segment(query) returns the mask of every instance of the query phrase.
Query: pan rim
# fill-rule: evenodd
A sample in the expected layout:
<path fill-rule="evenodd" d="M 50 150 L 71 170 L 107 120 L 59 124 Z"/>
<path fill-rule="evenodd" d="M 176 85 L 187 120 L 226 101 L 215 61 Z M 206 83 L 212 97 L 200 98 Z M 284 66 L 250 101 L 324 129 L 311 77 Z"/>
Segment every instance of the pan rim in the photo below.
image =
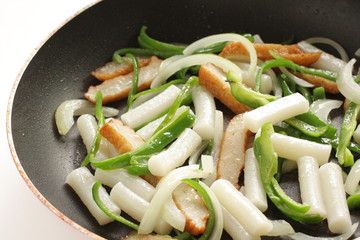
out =
<path fill-rule="evenodd" d="M 97 4 L 103 1 L 101 0 L 94 0 L 93 2 L 83 7 L 64 20 L 43 39 L 38 45 L 30 54 L 23 64 L 19 71 L 11 88 L 8 100 L 7 108 L 6 113 L 6 131 L 8 146 L 10 150 L 11 156 L 17 170 L 22 178 L 25 182 L 28 187 L 37 198 L 52 212 L 58 217 L 75 229 L 93 238 L 94 239 L 103 240 L 106 239 L 83 227 L 63 214 L 63 213 L 51 204 L 35 186 L 32 182 L 28 176 L 21 163 L 16 151 L 12 133 L 12 124 L 11 120 L 12 114 L 12 110 L 16 92 L 21 80 L 24 73 L 32 59 L 34 58 L 37 53 L 43 46 L 55 33 L 80 14 L 85 11 Z"/>

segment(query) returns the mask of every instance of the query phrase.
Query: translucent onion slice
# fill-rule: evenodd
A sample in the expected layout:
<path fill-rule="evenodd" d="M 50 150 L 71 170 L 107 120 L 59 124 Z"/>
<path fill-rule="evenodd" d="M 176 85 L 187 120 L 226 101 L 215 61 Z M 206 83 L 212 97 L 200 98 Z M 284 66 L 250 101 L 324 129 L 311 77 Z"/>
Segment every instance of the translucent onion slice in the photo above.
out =
<path fill-rule="evenodd" d="M 360 104 L 360 85 L 354 81 L 352 74 L 353 68 L 353 66 L 356 61 L 355 59 L 351 59 L 340 71 L 338 75 L 337 82 L 338 87 L 340 92 L 347 98 L 351 101 L 356 102 L 354 103 Z"/>
<path fill-rule="evenodd" d="M 313 87 L 314 85 L 296 76 L 290 72 L 284 67 L 279 67 L 280 71 L 295 82 L 297 84 L 300 86 L 305 87 Z"/>
<path fill-rule="evenodd" d="M 72 100 L 67 100 L 60 104 L 56 111 L 55 115 L 55 119 L 58 130 L 61 136 L 66 134 L 74 124 L 73 116 L 79 116 L 85 114 L 90 114 L 95 115 L 95 104 L 92 103 L 86 100 L 80 99 L 74 99 Z M 112 117 L 116 116 L 119 112 L 117 109 L 109 107 L 103 107 L 104 117 Z"/>
<path fill-rule="evenodd" d="M 360 144 L 360 124 L 359 124 L 354 132 L 353 137 L 356 143 L 359 144 Z"/>
<path fill-rule="evenodd" d="M 336 109 L 340 107 L 343 103 L 344 102 L 340 100 L 328 99 L 320 99 L 315 101 L 310 105 L 309 110 L 319 117 L 319 119 L 323 121 L 324 122 L 329 122 L 329 113 L 334 109 Z"/>
<path fill-rule="evenodd" d="M 283 220 L 271 220 L 271 222 L 273 226 L 272 230 L 266 235 L 269 236 L 282 236 L 291 235 L 295 233 L 295 232 L 293 228 L 287 221 Z"/>
<path fill-rule="evenodd" d="M 174 170 L 161 179 L 156 188 L 156 192 L 153 197 L 148 208 L 145 213 L 138 230 L 138 234 L 146 234 L 151 233 L 154 229 L 157 220 L 160 216 L 162 208 L 166 202 L 170 198 L 173 191 L 179 184 L 181 184 L 183 179 L 192 178 L 206 178 L 211 174 L 213 170 L 213 166 L 212 159 L 208 158 L 202 158 L 202 164 L 203 170 L 200 170 L 198 164 L 187 166 L 181 167 Z"/>
<path fill-rule="evenodd" d="M 348 62 L 349 60 L 348 54 L 347 53 L 343 47 L 340 44 L 333 40 L 328 38 L 320 37 L 314 37 L 304 40 L 310 44 L 314 44 L 318 43 L 327 44 L 331 46 L 338 51 L 338 52 L 340 56 L 343 61 Z"/>
<path fill-rule="evenodd" d="M 222 34 L 218 34 L 209 36 L 198 40 L 194 42 L 184 49 L 183 54 L 185 55 L 189 55 L 195 52 L 196 50 L 201 48 L 205 46 L 209 46 L 216 43 L 229 41 L 230 42 L 240 42 L 246 49 L 249 53 L 250 59 L 250 67 L 247 73 L 245 78 L 250 79 L 254 79 L 256 74 L 257 58 L 257 54 L 255 49 L 252 43 L 245 37 L 239 34 L 229 33 L 226 33 Z"/>
<path fill-rule="evenodd" d="M 289 235 L 290 238 L 296 240 L 346 240 L 350 238 L 355 232 L 358 226 L 358 222 L 355 222 L 349 229 L 349 230 L 342 234 L 334 237 L 316 237 L 310 236 L 306 234 L 299 232 L 294 233 L 296 234 Z"/>
<path fill-rule="evenodd" d="M 230 71 L 234 72 L 238 74 L 242 74 L 243 72 L 240 68 L 230 61 L 226 59 L 216 55 L 210 54 L 198 54 L 179 58 L 174 58 L 166 64 L 166 67 L 162 68 L 159 73 L 153 81 L 150 88 L 155 88 L 160 86 L 171 76 L 178 71 L 184 68 L 193 66 L 198 65 L 202 65 L 207 63 L 211 63 L 221 68 L 226 72 Z"/>
<path fill-rule="evenodd" d="M 347 63 L 341 59 L 334 56 L 323 51 L 319 58 L 312 66 L 316 68 L 327 70 L 335 72 L 339 72 L 342 67 Z M 313 45 L 306 41 L 302 41 L 298 43 L 299 47 L 306 52 L 320 52 L 321 50 Z"/>
<path fill-rule="evenodd" d="M 350 195 L 351 195 L 355 194 L 358 190 L 359 189 L 360 173 L 360 162 L 359 160 L 354 163 L 354 164 L 351 168 L 351 169 L 346 179 L 344 187 L 345 187 L 345 191 Z"/>

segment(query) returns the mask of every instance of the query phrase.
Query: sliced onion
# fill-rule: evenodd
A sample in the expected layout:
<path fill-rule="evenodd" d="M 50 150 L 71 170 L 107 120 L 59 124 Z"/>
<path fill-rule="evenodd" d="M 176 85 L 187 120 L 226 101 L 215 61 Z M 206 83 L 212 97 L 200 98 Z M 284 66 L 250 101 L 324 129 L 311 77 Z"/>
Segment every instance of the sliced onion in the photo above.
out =
<path fill-rule="evenodd" d="M 348 175 L 347 176 L 344 187 L 346 192 L 350 195 L 351 195 L 355 194 L 358 190 L 359 189 L 360 173 L 360 162 L 358 159 L 351 168 L 351 169 Z"/>
<path fill-rule="evenodd" d="M 305 87 L 314 87 L 314 85 L 296 76 L 290 72 L 284 67 L 279 67 L 280 71 L 295 82 L 297 84 L 300 86 Z"/>
<path fill-rule="evenodd" d="M 75 99 L 71 100 L 67 100 L 60 104 L 56 111 L 55 115 L 55 119 L 58 130 L 61 136 L 66 134 L 74 124 L 73 116 L 79 116 L 85 114 L 90 114 L 95 115 L 95 105 L 87 100 L 79 99 Z M 117 109 L 109 107 L 103 107 L 104 117 L 111 117 L 116 116 L 119 112 Z"/>
<path fill-rule="evenodd" d="M 226 59 L 216 55 L 210 54 L 195 54 L 197 55 L 192 55 L 180 58 L 175 58 L 170 61 L 166 64 L 166 68 L 162 68 L 162 69 L 153 81 L 150 88 L 155 88 L 161 86 L 163 82 L 175 73 L 180 70 L 184 68 L 193 66 L 198 65 L 202 65 L 207 63 L 211 63 L 221 68 L 226 72 L 231 71 L 237 74 L 241 75 L 243 71 L 240 68 L 230 61 Z"/>
<path fill-rule="evenodd" d="M 269 236 L 280 236 L 291 235 L 295 233 L 294 229 L 293 228 L 287 221 L 283 220 L 271 220 L 272 225 L 273 223 L 273 227 L 272 230 L 266 235 Z"/>
<path fill-rule="evenodd" d="M 198 40 L 194 42 L 184 49 L 183 54 L 185 55 L 189 55 L 195 52 L 196 50 L 201 48 L 205 46 L 209 46 L 216 43 L 229 41 L 230 42 L 240 42 L 245 48 L 248 52 L 250 57 L 250 67 L 248 72 L 247 73 L 246 78 L 252 79 L 255 78 L 256 72 L 257 58 L 257 54 L 255 49 L 252 43 L 245 37 L 239 34 L 231 33 L 225 33 L 223 34 L 218 34 L 209 36 Z"/>
<path fill-rule="evenodd" d="M 331 46 L 337 50 L 340 56 L 343 61 L 348 62 L 349 60 L 348 54 L 347 53 L 343 47 L 340 44 L 333 40 L 328 38 L 320 37 L 313 37 L 305 40 L 307 42 L 310 44 L 314 44 L 318 43 L 327 44 Z"/>
<path fill-rule="evenodd" d="M 340 71 L 338 75 L 337 82 L 338 87 L 340 92 L 347 98 L 351 101 L 356 102 L 354 103 L 360 104 L 360 85 L 354 81 L 352 73 L 353 67 L 353 66 L 356 61 L 355 59 L 351 59 Z"/>
<path fill-rule="evenodd" d="M 329 114 L 331 110 L 339 108 L 342 105 L 343 101 L 331 99 L 320 99 L 315 101 L 310 105 L 309 110 L 317 116 L 321 120 L 324 122 L 328 122 L 329 120 Z"/>
<path fill-rule="evenodd" d="M 298 240 L 346 240 L 350 238 L 355 232 L 358 226 L 358 222 L 355 222 L 349 229 L 349 230 L 342 234 L 334 237 L 318 237 L 310 236 L 306 234 L 299 232 L 294 233 L 296 234 L 288 235 L 291 239 Z"/>
<path fill-rule="evenodd" d="M 264 42 L 259 34 L 256 34 L 252 37 L 254 37 L 254 43 L 259 44 L 264 44 Z"/>
<path fill-rule="evenodd" d="M 181 184 L 183 179 L 192 178 L 206 178 L 212 173 L 213 169 L 213 164 L 212 159 L 204 158 L 202 164 L 203 170 L 200 170 L 198 164 L 187 166 L 181 167 L 174 170 L 161 179 L 156 188 L 156 192 L 153 197 L 148 208 L 145 213 L 138 230 L 138 234 L 147 234 L 153 231 L 158 218 L 160 217 L 161 211 L 166 202 L 170 198 L 173 191 L 179 184 Z"/>
<path fill-rule="evenodd" d="M 316 68 L 327 70 L 335 72 L 339 72 L 342 67 L 347 63 L 341 59 L 334 56 L 328 53 L 324 52 L 322 52 L 322 53 L 319 58 L 312 66 Z M 300 48 L 306 52 L 318 52 L 323 51 L 312 45 L 306 41 L 302 41 L 297 44 Z"/>

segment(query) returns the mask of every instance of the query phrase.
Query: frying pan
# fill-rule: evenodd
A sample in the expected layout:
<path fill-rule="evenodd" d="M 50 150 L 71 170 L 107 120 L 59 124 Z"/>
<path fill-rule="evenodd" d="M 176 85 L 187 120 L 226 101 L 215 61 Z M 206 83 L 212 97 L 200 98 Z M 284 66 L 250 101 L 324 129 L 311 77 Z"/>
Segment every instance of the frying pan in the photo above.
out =
<path fill-rule="evenodd" d="M 136 38 L 142 24 L 148 26 L 148 34 L 156 39 L 166 42 L 190 43 L 202 37 L 216 33 L 245 31 L 251 33 L 259 33 L 265 41 L 277 43 L 287 40 L 293 35 L 298 40 L 316 36 L 328 37 L 343 45 L 351 57 L 359 46 L 360 32 L 357 27 L 360 22 L 360 0 L 326 0 L 298 1 L 274 0 L 263 1 L 259 0 L 246 1 L 240 0 L 185 0 L 171 1 L 153 0 L 149 1 L 141 0 L 122 1 L 116 0 L 105 0 L 91 7 L 71 20 L 46 41 L 30 62 L 17 83 L 16 91 L 10 99 L 12 108 L 8 117 L 8 125 L 11 129 L 10 138 L 10 147 L 14 153 L 14 159 L 22 176 L 36 195 L 56 214 L 81 231 L 97 238 L 118 239 L 130 230 L 118 223 L 112 223 L 101 228 L 91 216 L 70 187 L 64 184 L 68 173 L 79 166 L 85 155 L 85 149 L 75 128 L 65 136 L 60 136 L 57 131 L 54 119 L 54 113 L 57 106 L 66 99 L 82 98 L 87 87 L 98 82 L 88 73 L 109 61 L 113 51 L 123 47 L 137 47 Z M 294 223 L 296 230 L 315 235 L 320 233 L 328 234 L 326 224 L 311 226 Z M 288 177 L 281 185 L 294 196 L 298 195 L 298 189 L 295 185 L 296 177 Z M 267 214 L 275 218 L 285 218 L 270 208 Z M 353 221 L 360 221 L 359 212 L 354 212 Z M 117 102 L 113 106 L 117 107 L 122 106 L 124 102 Z M 223 239 L 231 239 L 225 233 Z M 232 116 L 227 112 L 227 118 Z"/>

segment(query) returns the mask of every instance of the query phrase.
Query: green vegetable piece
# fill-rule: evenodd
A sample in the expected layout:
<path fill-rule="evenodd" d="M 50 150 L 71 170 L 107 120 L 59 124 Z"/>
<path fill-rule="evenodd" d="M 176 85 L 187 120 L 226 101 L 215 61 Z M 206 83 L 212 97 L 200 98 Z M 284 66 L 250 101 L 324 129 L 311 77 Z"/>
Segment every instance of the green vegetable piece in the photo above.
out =
<path fill-rule="evenodd" d="M 130 166 L 129 166 L 126 168 L 128 173 L 132 175 L 139 176 L 141 176 L 151 174 L 148 168 L 148 165 L 147 165 L 149 158 L 150 160 L 151 155 L 140 155 L 138 156 L 132 156 L 130 159 Z"/>
<path fill-rule="evenodd" d="M 319 127 L 311 125 L 299 119 L 295 118 L 291 118 L 286 120 L 285 121 L 285 122 L 297 129 L 301 131 L 303 133 L 310 136 L 317 137 L 321 136 L 326 132 L 328 128 L 327 126 L 323 126 Z"/>
<path fill-rule="evenodd" d="M 93 198 L 98 207 L 108 216 L 119 222 L 120 222 L 129 227 L 135 230 L 138 230 L 139 227 L 140 226 L 126 219 L 119 215 L 112 212 L 105 205 L 101 200 L 99 194 L 99 188 L 100 188 L 102 184 L 101 182 L 97 182 L 93 185 L 92 190 L 92 192 Z"/>
<path fill-rule="evenodd" d="M 198 77 L 193 76 L 191 77 L 190 77 L 181 90 L 179 94 L 172 105 L 169 109 L 166 116 L 155 131 L 155 133 L 165 126 L 165 125 L 169 123 L 174 116 L 177 110 L 183 102 L 183 101 L 187 99 L 188 95 L 192 94 L 191 93 L 191 89 L 195 86 L 199 84 L 199 80 Z"/>
<path fill-rule="evenodd" d="M 95 111 L 95 115 L 98 122 L 97 130 L 95 136 L 94 141 L 89 152 L 82 163 L 81 166 L 85 166 L 90 162 L 92 162 L 99 148 L 102 137 L 102 136 L 99 131 L 100 131 L 101 127 L 105 124 L 105 118 L 103 113 L 102 104 L 102 93 L 100 90 L 96 95 L 95 99 L 96 99 Z"/>
<path fill-rule="evenodd" d="M 297 85 L 296 88 L 298 91 L 299 92 L 308 100 L 308 101 L 310 105 L 313 101 L 313 97 L 311 93 L 308 88 Z"/>
<path fill-rule="evenodd" d="M 273 189 L 275 193 L 280 199 L 283 203 L 285 205 L 289 208 L 290 208 L 300 213 L 306 213 L 310 208 L 310 206 L 306 204 L 301 204 L 297 202 L 292 199 L 284 192 L 275 178 L 273 178 L 271 182 L 272 186 Z"/>
<path fill-rule="evenodd" d="M 183 84 L 187 82 L 186 81 L 185 79 L 175 79 L 157 88 L 149 89 L 142 91 L 132 96 L 131 99 L 132 103 L 134 101 L 141 96 L 151 93 L 159 92 L 166 89 L 167 88 L 171 85 L 179 84 Z"/>
<path fill-rule="evenodd" d="M 321 99 L 326 99 L 326 97 L 325 88 L 323 87 L 317 87 L 313 89 L 313 100 L 315 101 Z"/>
<path fill-rule="evenodd" d="M 279 197 L 274 189 L 274 186 L 271 184 L 264 186 L 266 192 L 269 198 L 278 209 L 285 215 L 299 222 L 303 223 L 312 224 L 321 222 L 324 218 L 318 214 L 309 214 L 301 212 L 299 212 L 285 205 L 281 198 Z"/>
<path fill-rule="evenodd" d="M 254 109 L 259 107 L 265 105 L 270 102 L 276 100 L 276 97 L 271 95 L 264 94 L 257 92 L 254 91 L 246 87 L 242 84 L 242 80 L 241 77 L 236 74 L 230 71 L 227 75 L 227 82 L 229 82 L 231 88 L 231 92 L 234 97 L 240 102 L 244 104 L 249 107 Z"/>
<path fill-rule="evenodd" d="M 124 48 L 115 51 L 112 56 L 112 60 L 116 63 L 119 64 L 123 63 L 123 60 L 121 56 L 126 55 L 124 54 L 130 53 L 136 55 L 140 55 L 157 56 L 161 58 L 168 58 L 175 55 L 179 55 L 179 51 L 161 50 L 152 49 L 136 48 Z"/>
<path fill-rule="evenodd" d="M 121 168 L 130 166 L 130 161 L 132 156 L 147 155 L 152 154 L 160 151 L 170 143 L 176 139 L 183 131 L 184 129 L 192 126 L 195 120 L 195 116 L 189 112 L 189 108 L 183 112 L 176 118 L 171 121 L 165 126 L 156 133 L 147 141 L 139 147 L 133 151 L 123 154 L 119 156 L 101 161 L 93 161 L 92 163 L 95 167 L 107 170 Z"/>
<path fill-rule="evenodd" d="M 290 86 L 290 83 L 287 81 L 288 77 L 284 74 L 280 74 L 279 76 L 278 74 L 278 79 L 280 83 L 281 89 L 282 87 L 283 96 L 287 96 L 293 94 L 294 92 Z"/>
<path fill-rule="evenodd" d="M 275 52 L 271 52 L 273 56 L 275 59 L 268 60 L 266 61 L 261 65 L 256 77 L 256 82 L 255 91 L 260 92 L 261 80 L 261 76 L 264 71 L 270 68 L 278 67 L 283 66 L 292 69 L 292 70 L 317 76 L 325 78 L 332 81 L 336 81 L 337 75 L 336 73 L 324 70 L 309 68 L 296 64 L 290 60 L 282 58 L 274 53 Z"/>
<path fill-rule="evenodd" d="M 317 127 L 327 127 L 327 131 L 321 136 L 333 139 L 336 138 L 337 129 L 330 124 L 328 124 L 319 119 L 315 114 L 309 111 L 307 112 L 296 116 L 296 118 L 310 125 Z"/>
<path fill-rule="evenodd" d="M 205 231 L 198 240 L 205 240 L 210 238 L 211 234 L 213 231 L 215 224 L 215 211 L 210 197 L 207 192 L 197 181 L 190 179 L 184 179 L 183 182 L 189 185 L 195 189 L 203 199 L 207 208 L 209 213 L 209 217 L 207 221 L 207 225 Z"/>
<path fill-rule="evenodd" d="M 254 151 L 256 158 L 259 163 L 260 169 L 260 173 L 263 184 L 266 185 L 270 184 L 274 176 L 277 172 L 278 166 L 278 157 L 274 150 L 273 146 L 271 142 L 271 136 L 274 131 L 273 127 L 271 123 L 267 123 L 262 126 L 260 136 L 255 139 L 254 144 Z"/>
<path fill-rule="evenodd" d="M 355 193 L 357 194 L 352 195 L 347 198 L 347 203 L 350 210 L 352 210 L 360 208 L 360 193 Z"/>
<path fill-rule="evenodd" d="M 134 54 L 129 53 L 125 55 L 128 57 L 132 60 L 133 70 L 133 77 L 132 86 L 130 91 L 128 95 L 127 106 L 127 111 L 130 109 L 133 101 L 132 102 L 132 98 L 136 93 L 138 88 L 139 74 L 139 66 L 137 58 L 133 55 Z"/>
<path fill-rule="evenodd" d="M 216 53 L 221 52 L 228 42 L 219 42 L 221 43 L 217 43 L 200 49 L 198 49 L 192 54 L 199 54 L 212 53 Z"/>
<path fill-rule="evenodd" d="M 150 37 L 146 34 L 147 26 L 142 26 L 138 37 L 138 41 L 139 45 L 143 48 L 150 49 L 159 50 L 172 51 L 176 51 L 180 54 L 182 54 L 182 52 L 185 48 L 184 46 L 180 46 L 172 44 L 162 42 L 154 39 Z"/>
<path fill-rule="evenodd" d="M 338 160 L 339 163 L 345 167 L 346 167 L 350 166 L 354 164 L 354 157 L 350 150 L 347 148 L 350 142 L 355 129 L 357 125 L 357 120 L 360 110 L 360 105 L 357 104 L 353 102 L 351 102 L 348 106 L 345 112 L 343 120 L 340 131 L 339 141 L 338 146 L 336 150 L 336 156 Z"/>

